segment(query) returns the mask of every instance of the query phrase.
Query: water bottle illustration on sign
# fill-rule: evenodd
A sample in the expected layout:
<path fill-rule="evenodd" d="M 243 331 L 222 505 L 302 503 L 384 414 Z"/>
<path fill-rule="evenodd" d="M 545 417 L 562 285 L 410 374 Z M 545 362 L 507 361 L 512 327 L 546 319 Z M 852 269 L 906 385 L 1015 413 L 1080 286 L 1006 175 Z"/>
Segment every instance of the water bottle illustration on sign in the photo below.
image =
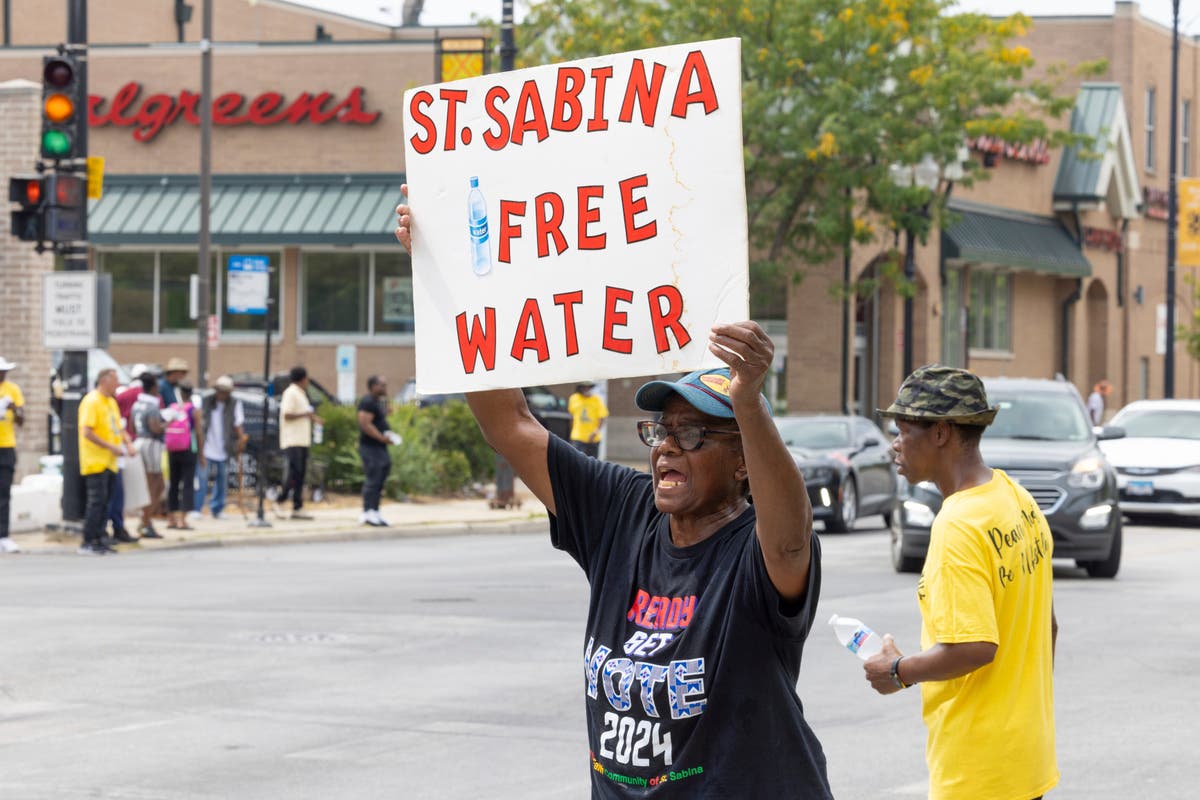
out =
<path fill-rule="evenodd" d="M 473 175 L 470 179 L 470 188 L 467 201 L 470 245 L 472 269 L 476 275 L 483 276 L 490 272 L 492 266 L 490 248 L 488 219 L 485 199 L 479 188 L 479 178 Z"/>

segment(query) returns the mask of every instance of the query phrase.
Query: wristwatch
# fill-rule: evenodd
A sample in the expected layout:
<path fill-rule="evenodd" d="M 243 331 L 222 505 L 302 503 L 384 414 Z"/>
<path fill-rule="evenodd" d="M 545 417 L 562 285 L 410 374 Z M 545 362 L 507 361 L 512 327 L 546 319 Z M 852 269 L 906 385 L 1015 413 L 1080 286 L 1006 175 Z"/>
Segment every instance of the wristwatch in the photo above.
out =
<path fill-rule="evenodd" d="M 893 659 L 890 670 L 890 676 L 896 686 L 901 689 L 909 688 L 912 684 L 904 682 L 899 675 L 898 668 L 903 656 Z"/>

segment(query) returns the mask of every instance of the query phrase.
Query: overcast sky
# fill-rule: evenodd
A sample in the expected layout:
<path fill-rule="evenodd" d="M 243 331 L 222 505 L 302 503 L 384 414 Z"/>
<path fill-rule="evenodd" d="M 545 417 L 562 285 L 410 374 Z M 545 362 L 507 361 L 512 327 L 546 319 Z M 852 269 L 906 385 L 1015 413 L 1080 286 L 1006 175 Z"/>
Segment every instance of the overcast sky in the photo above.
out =
<path fill-rule="evenodd" d="M 1020 11 L 1031 16 L 1066 14 L 1112 14 L 1114 0 L 959 0 L 960 7 L 966 10 L 1002 15 Z M 471 24 L 473 14 L 499 19 L 502 0 L 425 0 L 421 22 L 425 25 Z M 398 24 L 404 0 L 291 0 L 307 5 L 361 16 L 375 21 Z M 1200 0 L 1183 0 L 1180 5 L 1180 25 L 1182 31 L 1200 34 Z M 1143 0 L 1139 4 L 1142 14 L 1167 26 L 1171 24 L 1172 0 Z M 518 20 L 526 3 L 522 0 L 515 0 Z"/>

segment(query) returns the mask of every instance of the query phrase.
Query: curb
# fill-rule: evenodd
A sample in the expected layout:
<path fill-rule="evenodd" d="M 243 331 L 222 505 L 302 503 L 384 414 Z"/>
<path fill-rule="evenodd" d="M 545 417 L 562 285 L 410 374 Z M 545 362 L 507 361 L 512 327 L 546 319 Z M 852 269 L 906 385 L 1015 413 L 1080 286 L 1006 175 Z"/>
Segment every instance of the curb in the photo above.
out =
<path fill-rule="evenodd" d="M 515 535 L 548 532 L 548 516 L 530 519 L 490 522 L 440 522 L 382 528 L 367 528 L 355 527 L 322 531 L 290 532 L 275 534 L 233 534 L 206 539 L 173 541 L 134 547 L 121 546 L 119 554 L 150 554 L 154 552 L 252 546 L 389 540 L 407 538 L 426 538 L 451 535 Z M 76 555 L 76 543 L 57 547 L 25 547 L 19 555 L 51 556 L 60 555 Z"/>

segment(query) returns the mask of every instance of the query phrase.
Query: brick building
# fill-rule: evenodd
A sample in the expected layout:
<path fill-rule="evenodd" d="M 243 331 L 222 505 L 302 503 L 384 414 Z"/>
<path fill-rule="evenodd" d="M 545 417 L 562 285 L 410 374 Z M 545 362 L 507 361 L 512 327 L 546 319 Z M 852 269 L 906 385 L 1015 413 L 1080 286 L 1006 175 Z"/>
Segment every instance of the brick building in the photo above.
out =
<path fill-rule="evenodd" d="M 965 366 L 985 376 L 1067 377 L 1085 395 L 1096 380 L 1106 377 L 1114 383 L 1110 412 L 1132 400 L 1163 395 L 1171 30 L 1140 16 L 1136 3 L 1117 2 L 1113 16 L 1033 17 L 1033 27 L 1021 43 L 1030 48 L 1040 70 L 1056 62 L 1072 65 L 1098 59 L 1108 60 L 1107 74 L 1063 87 L 1077 97 L 1071 124 L 1106 145 L 1103 158 L 1091 160 L 1040 148 L 1009 149 L 996 142 L 972 142 L 971 157 L 994 164 L 986 180 L 952 188 L 950 224 L 916 249 L 917 293 L 914 299 L 914 365 L 935 361 Z M 839 308 L 826 289 L 842 280 L 841 263 L 813 269 L 789 297 L 788 396 L 790 409 L 835 411 L 841 408 L 839 357 L 847 353 L 849 407 L 870 410 L 889 400 L 902 380 L 903 300 L 888 287 L 854 305 L 852 336 L 843 348 Z M 1195 176 L 1198 152 L 1194 134 L 1200 55 L 1196 40 L 1183 38 L 1180 46 L 1179 175 Z M 1177 345 L 1175 391 L 1177 397 L 1200 397 L 1200 365 Z M 1176 320 L 1187 320 L 1194 304 L 1185 277 L 1196 268 L 1178 268 Z M 851 266 L 854 279 L 869 275 L 877 249 L 860 248 Z"/>

